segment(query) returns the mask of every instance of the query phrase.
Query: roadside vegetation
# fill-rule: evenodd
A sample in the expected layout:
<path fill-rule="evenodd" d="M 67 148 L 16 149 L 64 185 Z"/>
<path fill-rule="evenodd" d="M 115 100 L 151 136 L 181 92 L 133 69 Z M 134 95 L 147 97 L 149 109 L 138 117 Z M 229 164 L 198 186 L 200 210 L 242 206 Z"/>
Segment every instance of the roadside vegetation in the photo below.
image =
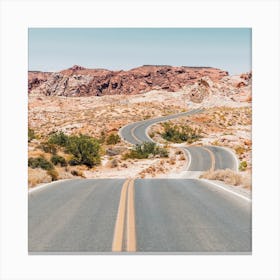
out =
<path fill-rule="evenodd" d="M 39 168 L 40 168 L 47 171 L 47 174 L 51 176 L 52 181 L 54 181 L 58 179 L 58 173 L 55 169 L 53 164 L 43 157 L 39 157 L 35 158 L 31 157 L 28 160 L 28 166 L 32 168 L 32 169 Z"/>
<path fill-rule="evenodd" d="M 218 170 L 212 171 L 210 170 L 203 173 L 200 177 L 201 178 L 212 180 L 217 180 L 225 182 L 227 184 L 235 186 L 242 186 L 246 188 L 251 189 L 251 177 L 247 174 L 242 175 L 242 174 L 236 172 L 230 169 L 225 169 L 227 170 Z"/>
<path fill-rule="evenodd" d="M 186 142 L 189 144 L 199 140 L 202 136 L 201 135 L 201 130 L 199 129 L 194 129 L 187 125 L 178 125 L 167 122 L 162 124 L 164 130 L 161 134 L 161 137 L 167 141 L 177 143 L 181 143 Z"/>
<path fill-rule="evenodd" d="M 28 142 L 33 141 L 31 140 L 36 139 L 36 136 L 34 130 L 30 128 L 28 128 Z"/>
<path fill-rule="evenodd" d="M 65 172 L 77 176 L 83 177 L 82 171 L 78 168 L 77 170 L 69 169 L 67 165 L 74 166 L 86 166 L 87 168 L 91 168 L 101 163 L 100 162 L 101 146 L 98 140 L 89 136 L 80 134 L 79 136 L 73 135 L 69 136 L 62 132 L 58 132 L 50 135 L 44 142 L 39 144 L 36 148 L 38 151 L 32 154 L 37 156 L 28 157 L 28 167 L 35 170 L 32 173 L 33 177 L 29 183 L 32 186 L 40 183 L 39 176 L 43 182 L 48 180 L 49 177 L 53 181 L 59 179 L 61 174 L 65 174 Z M 28 140 L 29 142 L 35 139 L 35 132 L 29 129 L 28 134 Z M 34 174 L 36 169 L 38 174 L 39 175 Z M 43 151 L 39 153 L 38 149 Z"/>
<path fill-rule="evenodd" d="M 71 159 L 68 161 L 69 165 L 85 165 L 90 168 L 100 163 L 100 148 L 101 150 L 100 144 L 98 140 L 92 137 L 85 135 L 80 134 L 79 136 L 74 135 L 70 137 L 62 132 L 57 133 L 53 134 L 49 137 L 48 142 L 48 147 L 52 147 L 52 145 L 56 145 L 56 146 L 64 148 L 64 152 L 71 155 Z M 54 162 L 66 165 L 66 162 L 60 157 L 54 157 L 53 160 Z"/>
<path fill-rule="evenodd" d="M 134 159 L 145 159 L 157 156 L 160 157 L 168 157 L 168 152 L 166 148 L 162 147 L 159 146 L 154 143 L 150 142 L 145 142 L 140 145 L 135 145 L 132 149 L 132 150 L 127 153 L 123 155 L 123 159 L 129 159 L 127 158 Z"/>

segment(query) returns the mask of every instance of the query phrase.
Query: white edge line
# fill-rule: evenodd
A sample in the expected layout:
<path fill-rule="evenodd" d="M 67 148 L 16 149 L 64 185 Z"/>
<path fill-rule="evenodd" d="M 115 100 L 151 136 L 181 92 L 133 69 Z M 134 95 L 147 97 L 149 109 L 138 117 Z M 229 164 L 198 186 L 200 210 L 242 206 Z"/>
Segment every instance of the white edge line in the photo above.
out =
<path fill-rule="evenodd" d="M 228 189 L 216 183 L 209 180 L 203 179 L 197 179 L 203 181 L 209 184 L 214 185 L 214 186 L 224 190 L 225 191 L 230 193 L 247 201 L 251 203 L 252 201 L 251 199 L 247 197 L 235 192 Z"/>
<path fill-rule="evenodd" d="M 28 190 L 28 193 L 32 193 L 43 189 L 49 187 L 50 187 L 57 184 L 58 183 L 66 181 L 74 180 L 76 179 L 61 179 L 63 180 L 59 180 L 44 184 L 40 185 L 37 187 L 33 187 Z"/>

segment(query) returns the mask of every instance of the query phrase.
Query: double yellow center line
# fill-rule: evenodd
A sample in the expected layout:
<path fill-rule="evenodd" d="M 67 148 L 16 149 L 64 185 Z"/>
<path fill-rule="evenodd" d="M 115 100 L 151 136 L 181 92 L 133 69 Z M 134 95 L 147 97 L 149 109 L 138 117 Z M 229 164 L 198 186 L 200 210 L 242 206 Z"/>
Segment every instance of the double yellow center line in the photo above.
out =
<path fill-rule="evenodd" d="M 112 252 L 120 252 L 124 249 L 129 252 L 136 252 L 136 241 L 135 218 L 134 195 L 134 179 L 127 179 L 123 185 L 121 193 L 118 211 L 115 226 L 114 236 L 112 246 Z M 125 246 L 123 246 L 124 242 L 124 238 L 126 240 Z M 125 232 L 126 234 L 126 238 L 123 237 Z M 126 222 L 126 232 L 125 229 L 125 220 Z"/>

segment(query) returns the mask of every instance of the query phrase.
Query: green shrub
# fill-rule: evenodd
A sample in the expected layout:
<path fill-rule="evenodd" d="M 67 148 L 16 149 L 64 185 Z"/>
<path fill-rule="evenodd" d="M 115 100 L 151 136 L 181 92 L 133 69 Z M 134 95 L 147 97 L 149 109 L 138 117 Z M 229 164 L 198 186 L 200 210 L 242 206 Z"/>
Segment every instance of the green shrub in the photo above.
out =
<path fill-rule="evenodd" d="M 36 137 L 35 133 L 33 129 L 28 128 L 28 142 L 32 142 L 30 141 L 37 138 Z"/>
<path fill-rule="evenodd" d="M 68 136 L 62 132 L 52 134 L 49 138 L 48 143 L 64 147 L 66 153 L 72 154 L 72 158 L 69 162 L 70 165 L 85 165 L 91 167 L 100 163 L 100 140 L 98 140 L 89 136 L 84 135 L 74 136 Z"/>
<path fill-rule="evenodd" d="M 172 142 L 179 143 L 186 142 L 190 144 L 200 139 L 201 135 L 200 136 L 201 131 L 196 129 L 193 129 L 189 126 L 183 126 L 173 125 L 170 123 L 163 123 L 162 125 L 164 129 L 164 132 L 160 135 L 166 140 Z"/>
<path fill-rule="evenodd" d="M 133 148 L 130 152 L 125 154 L 123 157 L 124 159 L 131 158 L 143 159 L 147 158 L 151 155 L 153 156 L 158 155 L 161 157 L 168 157 L 168 152 L 166 148 L 162 148 L 156 145 L 156 143 L 150 142 L 144 142 L 144 143 L 136 145 Z"/>
<path fill-rule="evenodd" d="M 72 154 L 74 156 L 73 157 L 69 162 L 70 165 L 74 165 L 83 164 L 89 167 L 91 167 L 100 163 L 100 156 L 99 152 L 100 150 L 100 146 L 99 141 L 91 137 L 84 135 L 80 135 L 78 136 L 73 136 L 69 137 L 68 142 L 66 149 L 67 152 Z"/>
<path fill-rule="evenodd" d="M 107 137 L 106 142 L 106 144 L 109 145 L 111 145 L 119 143 L 120 141 L 121 140 L 119 135 L 117 134 L 111 134 Z"/>
<path fill-rule="evenodd" d="M 46 142 L 47 143 L 43 143 L 38 147 L 41 149 L 45 152 L 48 153 L 52 153 L 50 154 L 56 155 L 57 151 L 56 145 L 54 144 L 53 144 Z"/>
<path fill-rule="evenodd" d="M 61 164 L 59 165 L 62 167 L 68 166 L 67 165 L 67 163 L 64 157 L 56 155 L 53 155 L 51 158 L 51 162 L 55 165 Z"/>
<path fill-rule="evenodd" d="M 69 141 L 69 136 L 68 136 L 62 132 L 56 132 L 58 133 L 53 133 L 49 138 L 48 142 L 50 143 L 48 144 L 55 144 L 59 146 L 66 147 L 68 145 Z"/>
<path fill-rule="evenodd" d="M 240 161 L 239 168 L 240 171 L 245 171 L 247 167 L 247 162 L 246 161 L 242 161 L 241 163 Z"/>
<path fill-rule="evenodd" d="M 53 164 L 44 158 L 43 157 L 39 157 L 35 158 L 32 157 L 28 159 L 28 166 L 34 169 L 35 168 L 41 168 L 45 170 L 52 170 L 54 168 Z"/>

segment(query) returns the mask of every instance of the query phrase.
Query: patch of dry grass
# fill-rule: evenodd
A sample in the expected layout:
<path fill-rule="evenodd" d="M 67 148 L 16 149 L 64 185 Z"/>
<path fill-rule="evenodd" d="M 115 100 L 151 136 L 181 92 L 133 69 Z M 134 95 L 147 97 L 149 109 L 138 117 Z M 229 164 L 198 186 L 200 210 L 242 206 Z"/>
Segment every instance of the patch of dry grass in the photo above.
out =
<path fill-rule="evenodd" d="M 248 174 L 241 174 L 229 169 L 225 169 L 227 170 L 218 170 L 212 171 L 210 170 L 203 173 L 200 177 L 201 178 L 212 180 L 217 180 L 225 182 L 227 184 L 235 186 L 242 186 L 245 188 L 251 189 L 251 176 Z"/>
<path fill-rule="evenodd" d="M 32 187 L 31 188 L 41 183 L 48 183 L 52 181 L 52 180 L 51 176 L 47 174 L 47 171 L 39 168 L 34 169 L 30 168 L 28 168 L 28 187 Z"/>

